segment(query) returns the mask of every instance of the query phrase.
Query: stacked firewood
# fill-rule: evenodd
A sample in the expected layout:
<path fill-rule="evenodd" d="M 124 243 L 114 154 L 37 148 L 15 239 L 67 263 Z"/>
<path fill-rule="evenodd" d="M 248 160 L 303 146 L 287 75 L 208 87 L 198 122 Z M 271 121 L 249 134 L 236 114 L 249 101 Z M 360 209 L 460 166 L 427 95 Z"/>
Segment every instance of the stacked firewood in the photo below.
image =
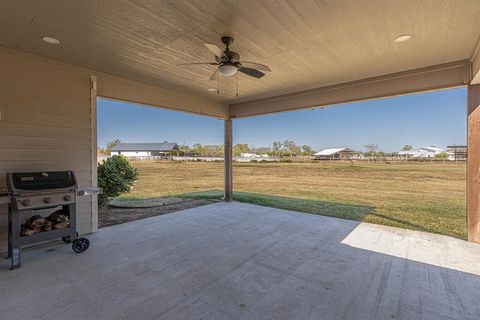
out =
<path fill-rule="evenodd" d="M 26 221 L 22 226 L 22 236 L 29 236 L 40 232 L 53 230 L 58 229 L 69 228 L 69 219 L 68 214 L 62 210 L 59 210 L 54 212 L 45 218 L 39 215 L 35 215 L 26 220 Z"/>

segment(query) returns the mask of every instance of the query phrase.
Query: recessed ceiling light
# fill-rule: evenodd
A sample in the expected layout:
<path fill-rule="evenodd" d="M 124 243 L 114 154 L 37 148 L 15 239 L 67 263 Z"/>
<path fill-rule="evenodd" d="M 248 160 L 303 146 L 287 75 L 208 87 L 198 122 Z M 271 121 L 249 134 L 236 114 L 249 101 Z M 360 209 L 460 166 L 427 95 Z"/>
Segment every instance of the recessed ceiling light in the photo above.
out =
<path fill-rule="evenodd" d="M 47 36 L 43 36 L 41 39 L 45 42 L 51 44 L 56 45 L 60 44 L 60 40 L 57 39 L 52 37 Z"/>
<path fill-rule="evenodd" d="M 405 42 L 411 39 L 412 36 L 408 34 L 404 34 L 406 35 L 401 35 L 395 38 L 394 41 L 396 43 L 400 43 Z"/>
<path fill-rule="evenodd" d="M 216 89 L 214 88 L 209 88 L 206 90 L 211 91 L 216 91 Z"/>

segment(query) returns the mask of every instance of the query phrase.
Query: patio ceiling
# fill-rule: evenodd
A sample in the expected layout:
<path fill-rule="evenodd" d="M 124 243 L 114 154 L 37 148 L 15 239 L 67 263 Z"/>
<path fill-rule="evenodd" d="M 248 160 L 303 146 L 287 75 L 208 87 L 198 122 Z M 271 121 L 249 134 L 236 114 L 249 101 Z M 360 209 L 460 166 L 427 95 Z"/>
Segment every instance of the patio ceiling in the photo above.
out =
<path fill-rule="evenodd" d="M 237 117 L 365 99 L 468 84 L 471 80 L 480 81 L 478 43 L 480 32 L 480 2 L 476 0 L 450 1 L 431 0 L 387 1 L 266 1 L 250 0 L 222 1 L 218 0 L 200 1 L 175 0 L 171 1 L 78 1 L 50 0 L 47 5 L 40 1 L 19 0 L 0 2 L 0 46 L 16 49 L 115 76 L 199 97 L 217 104 L 231 105 L 231 115 Z M 236 37 L 232 49 L 241 54 L 242 59 L 268 64 L 273 71 L 260 80 L 239 75 L 240 98 L 235 98 L 234 78 L 222 78 L 219 95 L 206 90 L 217 85 L 207 79 L 214 70 L 213 66 L 177 67 L 178 63 L 190 61 L 211 61 L 214 57 L 204 48 L 203 43 L 220 44 L 219 38 L 224 35 Z M 46 35 L 61 39 L 60 46 L 48 45 L 39 39 Z M 394 43 L 392 39 L 403 34 L 412 34 L 412 40 L 402 43 Z M 343 95 L 348 97 L 342 101 L 323 98 L 325 89 L 335 96 Z M 299 95 L 304 97 L 305 92 L 317 94 L 306 103 L 295 99 Z M 278 99 L 267 100 L 280 95 L 290 98 L 277 109 Z M 390 80 L 385 86 L 369 87 L 379 81 Z M 401 77 L 403 82 L 390 82 L 392 73 L 395 79 Z M 376 89 L 376 94 L 358 95 Z M 356 91 L 347 90 L 353 83 Z M 404 89 L 406 80 L 411 85 Z M 331 92 L 331 88 L 343 90 Z M 368 87 L 357 87 L 366 83 Z"/>

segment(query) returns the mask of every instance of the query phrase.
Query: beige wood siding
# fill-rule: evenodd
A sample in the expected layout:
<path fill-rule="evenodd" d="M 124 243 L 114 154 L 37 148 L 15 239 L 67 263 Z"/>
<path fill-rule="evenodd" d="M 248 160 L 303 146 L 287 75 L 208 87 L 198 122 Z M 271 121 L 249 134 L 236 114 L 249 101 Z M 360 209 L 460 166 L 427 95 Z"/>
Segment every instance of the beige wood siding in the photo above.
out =
<path fill-rule="evenodd" d="M 92 185 L 91 161 L 92 157 L 90 98 L 90 73 L 78 71 L 73 67 L 63 67 L 59 64 L 21 55 L 4 54 L 0 53 L 0 109 L 1 113 L 0 126 L 0 188 L 5 188 L 5 173 L 9 171 L 44 170 L 65 170 L 70 169 L 76 171 L 80 187 L 87 187 Z M 90 197 L 80 198 L 77 209 L 78 215 L 78 228 L 80 233 L 92 232 L 92 206 Z M 7 206 L 0 206 L 0 251 L 6 251 Z"/>
<path fill-rule="evenodd" d="M 98 79 L 98 96 L 144 104 L 201 115 L 223 118 L 227 117 L 227 105 L 200 97 L 164 88 L 124 79 L 15 50 L 0 47 L 0 190 L 5 189 L 5 173 L 10 171 L 45 170 L 75 170 L 81 187 L 92 186 L 92 176 L 97 177 L 91 168 L 95 158 L 96 143 L 95 132 L 95 104 L 91 104 L 91 87 L 92 75 Z M 79 233 L 87 233 L 95 229 L 97 221 L 92 221 L 92 208 L 96 208 L 89 197 L 81 199 L 78 208 Z M 0 205 L 0 252 L 6 249 L 7 206 Z"/>

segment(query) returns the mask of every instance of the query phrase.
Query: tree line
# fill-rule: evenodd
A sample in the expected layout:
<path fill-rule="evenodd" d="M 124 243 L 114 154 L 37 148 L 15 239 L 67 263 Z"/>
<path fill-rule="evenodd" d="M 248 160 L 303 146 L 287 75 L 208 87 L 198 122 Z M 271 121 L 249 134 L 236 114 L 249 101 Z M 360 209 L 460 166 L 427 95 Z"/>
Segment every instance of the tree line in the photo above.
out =
<path fill-rule="evenodd" d="M 233 152 L 234 156 L 239 156 L 243 153 L 260 154 L 266 154 L 270 156 L 284 158 L 289 157 L 308 156 L 312 156 L 315 152 L 311 146 L 307 145 L 299 145 L 295 142 L 291 140 L 282 141 L 274 141 L 271 147 L 257 147 L 246 144 L 235 144 L 233 147 Z M 179 146 L 180 154 L 184 156 L 213 157 L 224 157 L 224 145 L 206 145 L 198 143 L 191 146 L 184 144 Z M 378 145 L 374 144 L 368 144 L 363 147 L 368 151 L 362 153 L 364 156 L 372 158 L 378 158 L 389 157 L 398 155 L 398 152 L 389 153 L 381 151 Z M 110 155 L 112 148 L 119 144 L 121 140 L 117 139 L 110 142 L 103 148 L 99 147 L 98 150 L 98 154 L 103 155 Z M 444 152 L 437 155 L 436 157 L 442 159 L 446 159 L 449 155 L 445 152 Z M 414 148 L 410 145 L 406 145 L 401 149 L 404 151 L 409 151 Z"/>
<path fill-rule="evenodd" d="M 283 157 L 310 156 L 314 154 L 313 149 L 307 145 L 297 145 L 294 141 L 288 140 L 282 141 L 276 141 L 272 143 L 272 147 L 257 147 L 246 144 L 235 144 L 233 147 L 233 152 L 234 156 L 239 156 L 246 153 L 257 154 L 266 154 L 270 156 Z M 224 154 L 224 145 L 205 145 L 197 143 L 192 146 L 184 145 L 179 146 L 182 154 L 192 156 L 199 156 L 222 157 Z"/>
<path fill-rule="evenodd" d="M 294 141 L 288 140 L 282 141 L 276 141 L 272 143 L 272 147 L 257 147 L 246 144 L 235 144 L 233 147 L 234 156 L 239 156 L 243 153 L 262 154 L 268 154 L 269 156 L 284 157 L 306 156 L 310 156 L 314 154 L 314 150 L 308 145 L 297 145 Z M 184 144 L 179 146 L 180 154 L 186 156 L 213 157 L 223 157 L 224 153 L 224 144 L 216 145 L 206 145 L 198 143 L 191 146 Z M 107 143 L 105 147 L 98 147 L 98 155 L 110 155 L 112 149 L 122 141 L 117 139 Z"/>

